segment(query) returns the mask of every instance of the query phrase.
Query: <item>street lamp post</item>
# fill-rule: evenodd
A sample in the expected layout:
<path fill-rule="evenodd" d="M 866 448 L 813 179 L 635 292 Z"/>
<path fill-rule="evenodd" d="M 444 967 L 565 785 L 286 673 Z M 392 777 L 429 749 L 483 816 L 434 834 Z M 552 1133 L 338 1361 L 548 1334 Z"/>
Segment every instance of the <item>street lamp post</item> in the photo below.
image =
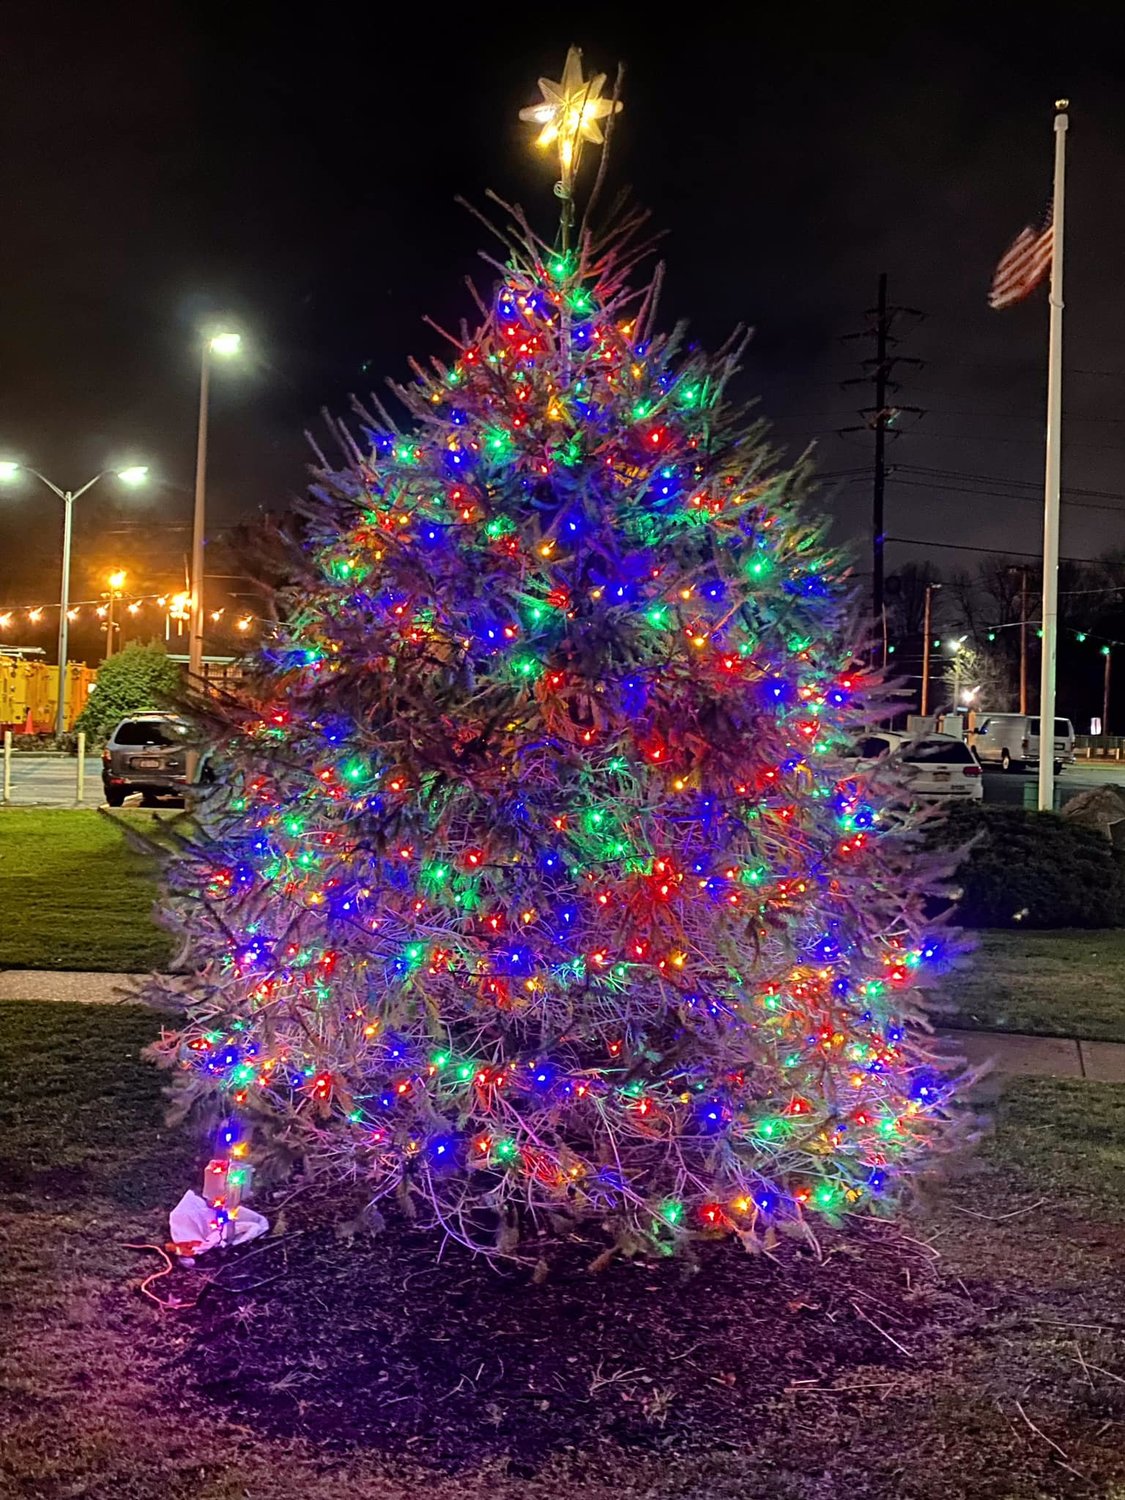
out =
<path fill-rule="evenodd" d="M 108 660 L 114 653 L 114 632 L 115 628 L 114 611 L 115 600 L 121 597 L 121 592 L 127 576 L 124 570 L 118 569 L 108 576 L 107 638 L 104 659 Z"/>
<path fill-rule="evenodd" d="M 197 685 L 201 682 L 203 669 L 204 595 L 204 559 L 210 366 L 212 354 L 227 358 L 237 355 L 241 347 L 241 336 L 236 332 L 218 331 L 204 339 L 201 357 L 200 388 L 194 499 L 191 574 L 191 616 L 189 636 L 189 677 Z"/>
<path fill-rule="evenodd" d="M 165 642 L 171 641 L 171 622 L 175 619 L 177 626 L 177 636 L 183 637 L 183 621 L 190 620 L 191 608 L 191 594 L 189 589 L 177 593 L 170 598 L 161 601 L 166 607 L 165 634 Z"/>
<path fill-rule="evenodd" d="M 955 713 L 959 709 L 961 693 L 962 667 L 962 649 L 966 638 L 963 636 L 946 643 L 953 657 L 953 704 Z"/>
<path fill-rule="evenodd" d="M 929 689 L 932 604 L 932 592 L 941 588 L 941 583 L 926 583 L 924 601 L 923 650 L 922 677 L 920 707 L 920 714 L 923 718 L 927 717 Z"/>
<path fill-rule="evenodd" d="M 0 482 L 12 482 L 23 472 L 29 473 L 46 485 L 64 503 L 64 518 L 58 641 L 58 687 L 55 731 L 57 738 L 65 734 L 69 608 L 69 592 L 74 502 L 100 481 L 107 473 L 112 472 L 127 486 L 136 487 L 144 483 L 148 476 L 148 466 L 136 465 L 114 471 L 102 470 L 77 490 L 64 490 L 36 469 L 10 461 L 0 461 Z"/>
<path fill-rule="evenodd" d="M 1109 712 L 1111 679 L 1112 647 L 1106 643 L 1101 649 L 1104 661 L 1102 735 L 1109 737 Z"/>

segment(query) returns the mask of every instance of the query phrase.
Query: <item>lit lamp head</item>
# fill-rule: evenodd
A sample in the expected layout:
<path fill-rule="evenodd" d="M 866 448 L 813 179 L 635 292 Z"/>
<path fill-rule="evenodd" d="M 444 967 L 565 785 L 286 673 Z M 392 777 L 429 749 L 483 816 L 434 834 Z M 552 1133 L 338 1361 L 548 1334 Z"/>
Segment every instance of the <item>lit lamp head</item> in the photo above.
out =
<path fill-rule="evenodd" d="M 127 577 L 126 570 L 118 569 L 109 574 L 108 579 L 108 585 L 113 590 L 120 590 L 123 586 Z"/>
<path fill-rule="evenodd" d="M 130 487 L 139 487 L 147 482 L 149 475 L 148 465 L 132 465 L 117 471 L 117 476 L 121 482 Z"/>
<path fill-rule="evenodd" d="M 0 482 L 11 482 L 15 480 L 19 477 L 21 470 L 21 465 L 13 461 L 5 460 L 0 462 Z"/>
<path fill-rule="evenodd" d="M 242 343 L 241 335 L 237 332 L 222 330 L 211 334 L 207 340 L 207 347 L 210 353 L 226 358 L 234 357 L 240 352 Z"/>

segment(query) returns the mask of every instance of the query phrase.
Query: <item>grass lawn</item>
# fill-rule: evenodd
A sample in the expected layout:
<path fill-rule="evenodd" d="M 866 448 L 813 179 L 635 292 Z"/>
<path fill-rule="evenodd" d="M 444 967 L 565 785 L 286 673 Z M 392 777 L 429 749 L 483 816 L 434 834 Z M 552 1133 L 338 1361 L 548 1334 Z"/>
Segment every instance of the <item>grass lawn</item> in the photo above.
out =
<path fill-rule="evenodd" d="M 0 968 L 142 971 L 161 966 L 168 958 L 172 941 L 152 920 L 152 909 L 156 886 L 151 859 L 126 845 L 120 826 L 93 810 L 0 809 Z M 128 812 L 121 819 L 151 831 L 159 823 L 152 813 Z"/>
<path fill-rule="evenodd" d="M 965 969 L 954 976 L 943 993 L 958 1007 L 954 1024 L 977 1029 L 991 1029 L 1125 1042 L 1125 929 L 1080 931 L 987 931 L 979 934 L 979 946 Z"/>
<path fill-rule="evenodd" d="M 160 967 L 170 957 L 171 939 L 151 919 L 156 877 L 150 858 L 127 846 L 119 825 L 130 823 L 159 838 L 161 814 L 128 810 L 109 819 L 91 810 L 0 809 L 0 967 L 142 971 Z M 958 1026 L 1125 1041 L 1125 930 L 1093 931 L 984 931 L 966 969 L 952 976 L 940 995 L 953 1003 L 956 1013 L 944 1018 Z"/>
<path fill-rule="evenodd" d="M 694 1269 L 679 1263 L 617 1264 L 597 1277 L 564 1263 L 539 1287 L 525 1273 L 499 1272 L 392 1227 L 384 1238 L 335 1235 L 294 1203 L 273 1216 L 280 1234 L 223 1260 L 160 1280 L 154 1290 L 196 1304 L 164 1312 L 138 1294 L 158 1258 L 124 1243 L 164 1240 L 167 1206 L 197 1178 L 198 1155 L 188 1136 L 161 1127 L 160 1077 L 136 1058 L 160 1022 L 139 1008 L 0 1005 L 0 1489 L 0 1494 L 47 1500 L 408 1500 L 556 1500 L 559 1495 L 637 1500 L 1056 1500 L 1069 1495 L 1125 1500 L 1125 1324 L 1120 1289 L 1125 1266 L 1125 1087 L 1031 1081 L 1014 1084 L 999 1107 L 997 1130 L 933 1200 L 901 1226 L 869 1225 L 825 1242 L 822 1262 L 791 1247 L 774 1260 L 714 1246 Z"/>

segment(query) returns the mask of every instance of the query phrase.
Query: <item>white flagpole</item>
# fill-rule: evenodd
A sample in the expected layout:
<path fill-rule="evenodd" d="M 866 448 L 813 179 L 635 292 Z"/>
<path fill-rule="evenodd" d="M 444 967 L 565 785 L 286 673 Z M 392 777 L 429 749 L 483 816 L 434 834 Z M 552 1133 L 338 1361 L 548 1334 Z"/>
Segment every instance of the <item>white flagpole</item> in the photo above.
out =
<path fill-rule="evenodd" d="M 1056 695 L 1061 452 L 1063 275 L 1065 151 L 1068 100 L 1056 100 L 1055 143 L 1049 331 L 1042 600 L 1042 663 L 1041 667 L 1038 802 L 1039 811 L 1054 810 L 1054 728 Z"/>

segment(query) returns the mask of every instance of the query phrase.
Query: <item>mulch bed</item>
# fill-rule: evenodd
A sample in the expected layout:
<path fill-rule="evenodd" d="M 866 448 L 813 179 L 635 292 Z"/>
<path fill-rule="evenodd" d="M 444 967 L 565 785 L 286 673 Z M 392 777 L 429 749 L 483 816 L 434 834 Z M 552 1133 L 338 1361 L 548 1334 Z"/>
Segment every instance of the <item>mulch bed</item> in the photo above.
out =
<path fill-rule="evenodd" d="M 939 1338 L 956 1338 L 979 1314 L 970 1298 L 942 1287 L 930 1252 L 889 1225 L 870 1223 L 824 1245 L 820 1261 L 807 1248 L 785 1243 L 775 1257 L 748 1256 L 725 1244 L 702 1245 L 696 1261 L 618 1262 L 592 1275 L 590 1246 L 562 1246 L 541 1285 L 523 1268 L 496 1266 L 448 1243 L 437 1260 L 435 1237 L 395 1225 L 345 1246 L 330 1229 L 290 1219 L 285 1235 L 161 1282 L 183 1298 L 199 1297 L 176 1373 L 231 1418 L 272 1436 L 309 1438 L 322 1449 L 364 1448 L 402 1454 L 451 1471 L 504 1455 L 510 1473 L 532 1475 L 551 1451 L 608 1444 L 672 1452 L 703 1439 L 710 1450 L 743 1449 L 776 1417 L 776 1401 L 816 1390 L 867 1401 L 917 1373 Z M 806 1403 L 808 1421 L 817 1422 L 815 1403 Z"/>

